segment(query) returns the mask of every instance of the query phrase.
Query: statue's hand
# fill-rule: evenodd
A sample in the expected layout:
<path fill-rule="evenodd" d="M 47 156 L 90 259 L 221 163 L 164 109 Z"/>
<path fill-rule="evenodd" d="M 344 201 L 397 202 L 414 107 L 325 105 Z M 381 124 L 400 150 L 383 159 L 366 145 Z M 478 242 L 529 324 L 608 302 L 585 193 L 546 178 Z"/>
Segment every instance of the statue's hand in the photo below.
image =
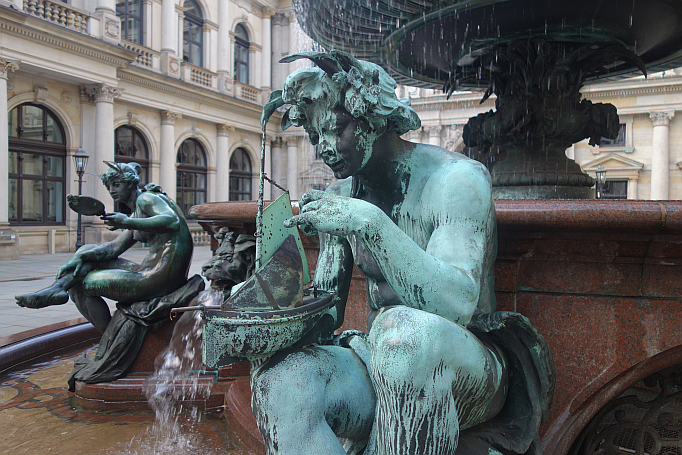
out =
<path fill-rule="evenodd" d="M 362 200 L 342 196 L 318 190 L 309 190 L 299 200 L 300 213 L 284 222 L 286 228 L 297 226 L 307 235 L 312 235 L 319 232 L 345 236 L 363 232 L 370 224 L 380 210 L 374 205 Z"/>
<path fill-rule="evenodd" d="M 80 255 L 76 254 L 57 270 L 56 278 L 59 279 L 69 273 L 72 272 L 75 277 L 85 262 Z"/>
<path fill-rule="evenodd" d="M 107 226 L 107 229 L 111 231 L 119 229 L 126 229 L 126 223 L 129 217 L 122 213 L 116 212 L 114 213 L 108 213 L 99 217 L 104 221 Z"/>

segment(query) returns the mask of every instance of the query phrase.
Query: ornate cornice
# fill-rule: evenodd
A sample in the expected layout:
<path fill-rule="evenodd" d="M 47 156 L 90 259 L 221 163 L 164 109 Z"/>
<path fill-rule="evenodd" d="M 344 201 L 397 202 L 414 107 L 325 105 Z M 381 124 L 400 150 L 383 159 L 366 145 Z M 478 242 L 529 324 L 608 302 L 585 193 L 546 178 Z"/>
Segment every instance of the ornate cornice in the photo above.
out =
<path fill-rule="evenodd" d="M 668 126 L 670 119 L 674 118 L 675 112 L 673 111 L 661 111 L 659 112 L 652 112 L 649 114 L 654 126 Z"/>
<path fill-rule="evenodd" d="M 89 46 L 82 45 L 82 42 L 92 43 L 99 43 L 99 41 L 92 39 L 77 32 L 55 25 L 60 34 L 47 32 L 43 30 L 34 30 L 30 27 L 17 25 L 2 21 L 0 24 L 0 31 L 4 33 L 9 33 L 21 36 L 46 45 L 65 50 L 93 59 L 109 63 L 118 66 L 124 66 L 135 60 L 136 53 L 123 48 L 115 48 L 118 53 L 130 54 L 128 58 L 121 55 L 114 55 L 105 51 L 100 51 Z M 77 39 L 81 41 L 67 39 L 71 33 L 78 35 Z"/>
<path fill-rule="evenodd" d="M 7 73 L 11 71 L 14 72 L 18 70 L 20 65 L 16 62 L 10 62 L 10 61 L 3 58 L 0 58 L 0 78 L 2 78 L 6 79 L 7 77 Z"/>
<path fill-rule="evenodd" d="M 217 132 L 217 134 L 220 138 L 221 136 L 225 137 L 229 136 L 229 134 L 235 131 L 235 130 L 234 126 L 229 125 L 225 124 L 216 124 Z"/>
<path fill-rule="evenodd" d="M 181 114 L 165 110 L 161 111 L 160 110 L 161 120 L 161 124 L 164 125 L 175 125 L 176 121 L 177 120 L 178 120 L 182 117 Z"/>

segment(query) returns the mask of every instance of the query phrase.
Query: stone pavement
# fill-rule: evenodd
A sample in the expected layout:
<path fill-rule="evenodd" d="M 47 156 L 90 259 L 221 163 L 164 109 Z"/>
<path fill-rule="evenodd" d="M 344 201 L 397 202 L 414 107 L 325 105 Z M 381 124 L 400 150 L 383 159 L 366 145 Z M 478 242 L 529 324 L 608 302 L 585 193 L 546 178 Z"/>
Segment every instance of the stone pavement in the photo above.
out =
<path fill-rule="evenodd" d="M 17 306 L 15 302 L 14 296 L 38 290 L 48 286 L 53 282 L 57 271 L 74 253 L 58 253 L 54 254 L 22 255 L 19 260 L 9 261 L 0 261 L 0 346 L 49 330 L 51 325 L 55 328 L 66 326 L 85 321 L 72 302 L 62 305 L 49 307 L 42 309 L 30 309 Z M 189 275 L 201 274 L 201 266 L 211 258 L 210 246 L 200 246 L 195 248 Z M 121 256 L 127 259 L 139 263 L 147 253 L 147 248 L 133 248 Z M 109 301 L 110 308 L 115 309 L 115 302 Z"/>

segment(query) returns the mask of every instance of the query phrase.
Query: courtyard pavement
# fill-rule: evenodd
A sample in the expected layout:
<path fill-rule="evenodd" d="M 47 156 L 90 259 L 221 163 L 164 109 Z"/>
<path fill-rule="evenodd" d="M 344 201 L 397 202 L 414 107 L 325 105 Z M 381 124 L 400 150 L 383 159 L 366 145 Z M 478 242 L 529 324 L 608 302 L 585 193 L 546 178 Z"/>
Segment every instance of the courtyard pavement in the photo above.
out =
<path fill-rule="evenodd" d="M 74 253 L 58 253 L 54 254 L 22 255 L 19 260 L 9 261 L 0 261 L 0 347 L 31 336 L 54 329 L 79 323 L 86 322 L 71 301 L 63 305 L 49 307 L 42 309 L 30 309 L 17 306 L 15 302 L 14 296 L 32 292 L 46 287 L 52 284 L 57 271 Z M 210 246 L 199 246 L 195 247 L 189 275 L 201 274 L 201 266 L 208 261 L 211 256 Z M 147 253 L 147 248 L 133 248 L 121 256 L 127 259 L 139 263 Z M 115 310 L 115 303 L 110 301 L 109 307 Z"/>

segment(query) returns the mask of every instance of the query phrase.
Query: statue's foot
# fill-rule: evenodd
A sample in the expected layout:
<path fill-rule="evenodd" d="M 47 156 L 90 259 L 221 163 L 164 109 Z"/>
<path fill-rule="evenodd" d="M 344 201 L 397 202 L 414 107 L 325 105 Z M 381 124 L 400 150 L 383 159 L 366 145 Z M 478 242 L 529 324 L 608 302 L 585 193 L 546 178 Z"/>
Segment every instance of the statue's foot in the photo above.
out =
<path fill-rule="evenodd" d="M 69 299 L 68 293 L 59 287 L 52 286 L 36 292 L 15 297 L 17 305 L 28 308 L 43 308 L 48 306 L 66 304 Z"/>

